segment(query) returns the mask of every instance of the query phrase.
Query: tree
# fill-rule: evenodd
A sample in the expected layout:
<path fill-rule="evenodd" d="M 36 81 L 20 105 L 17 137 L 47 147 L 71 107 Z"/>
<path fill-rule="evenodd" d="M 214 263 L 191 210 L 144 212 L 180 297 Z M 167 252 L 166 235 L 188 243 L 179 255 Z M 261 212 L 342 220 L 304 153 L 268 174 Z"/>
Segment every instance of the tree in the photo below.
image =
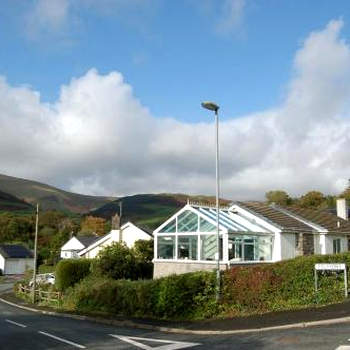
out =
<path fill-rule="evenodd" d="M 100 236 L 104 235 L 106 232 L 106 220 L 102 218 L 90 216 L 87 216 L 81 223 L 81 229 L 80 233 L 85 234 L 91 234 L 95 233 Z"/>
<path fill-rule="evenodd" d="M 268 191 L 265 195 L 266 199 L 269 204 L 273 203 L 284 206 L 291 204 L 291 199 L 287 192 L 286 192 L 282 190 L 271 190 L 273 191 Z"/>
<path fill-rule="evenodd" d="M 298 203 L 301 207 L 306 208 L 318 208 L 316 209 L 322 208 L 326 208 L 327 206 L 327 199 L 324 195 L 324 194 L 318 191 L 309 191 L 298 200 Z"/>
<path fill-rule="evenodd" d="M 116 242 L 111 245 L 106 247 L 100 251 L 97 258 L 93 264 L 93 271 L 98 274 L 103 276 L 107 276 L 114 279 L 137 279 L 138 277 L 137 259 L 136 258 L 133 249 L 128 248 L 124 243 Z"/>

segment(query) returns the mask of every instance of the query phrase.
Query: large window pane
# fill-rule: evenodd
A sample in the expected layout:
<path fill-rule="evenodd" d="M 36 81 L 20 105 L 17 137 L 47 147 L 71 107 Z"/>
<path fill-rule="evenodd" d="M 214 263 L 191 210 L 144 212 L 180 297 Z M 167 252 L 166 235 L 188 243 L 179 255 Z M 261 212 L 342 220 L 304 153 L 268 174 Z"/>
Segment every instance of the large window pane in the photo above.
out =
<path fill-rule="evenodd" d="M 200 259 L 202 260 L 206 260 L 211 261 L 215 260 L 215 254 L 217 251 L 217 236 L 215 235 L 201 235 L 201 255 Z M 222 237 L 220 237 L 219 248 L 219 259 L 222 260 Z"/>
<path fill-rule="evenodd" d="M 206 220 L 202 218 L 200 218 L 200 232 L 215 232 L 216 230 L 216 226 L 212 224 Z"/>
<path fill-rule="evenodd" d="M 158 232 L 165 233 L 172 233 L 176 232 L 176 219 L 173 220 L 169 223 L 162 229 Z"/>
<path fill-rule="evenodd" d="M 180 232 L 197 232 L 198 230 L 198 215 L 188 210 L 178 216 L 178 224 L 177 231 Z"/>
<path fill-rule="evenodd" d="M 259 236 L 237 235 L 229 235 L 228 247 L 229 249 L 229 260 L 259 261 L 272 260 L 272 236 Z"/>
<path fill-rule="evenodd" d="M 198 237 L 196 236 L 178 236 L 178 259 L 182 259 L 197 260 Z"/>
<path fill-rule="evenodd" d="M 158 236 L 157 241 L 157 248 L 158 258 L 161 259 L 174 259 L 175 253 L 175 237 L 173 236 L 168 236 L 162 237 Z"/>

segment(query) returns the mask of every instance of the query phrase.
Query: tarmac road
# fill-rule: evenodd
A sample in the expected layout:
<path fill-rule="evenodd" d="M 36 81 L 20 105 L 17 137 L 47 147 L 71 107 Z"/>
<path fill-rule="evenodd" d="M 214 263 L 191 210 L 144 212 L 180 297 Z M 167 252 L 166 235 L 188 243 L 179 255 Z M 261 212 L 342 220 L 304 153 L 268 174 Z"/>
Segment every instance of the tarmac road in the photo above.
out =
<path fill-rule="evenodd" d="M 329 349 L 350 350 L 350 323 L 318 327 L 262 332 L 240 335 L 204 335 L 176 334 L 104 325 L 96 323 L 52 316 L 44 315 L 21 309 L 0 302 L 0 350 L 6 350 L 75 349 L 145 349 L 172 350 L 185 348 L 192 349 L 242 349 L 246 350 L 257 349 L 297 349 L 318 350 Z M 193 344 L 184 344 L 175 342 L 195 343 Z"/>

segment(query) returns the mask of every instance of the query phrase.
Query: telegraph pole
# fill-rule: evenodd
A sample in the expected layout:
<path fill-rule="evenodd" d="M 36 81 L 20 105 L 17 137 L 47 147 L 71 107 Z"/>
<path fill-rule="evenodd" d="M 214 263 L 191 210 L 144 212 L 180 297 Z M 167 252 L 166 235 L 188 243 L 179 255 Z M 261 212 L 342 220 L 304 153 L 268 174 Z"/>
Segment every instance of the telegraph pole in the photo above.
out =
<path fill-rule="evenodd" d="M 35 301 L 36 279 L 37 261 L 37 247 L 38 229 L 39 210 L 39 205 L 37 202 L 36 213 L 36 219 L 35 232 L 34 251 L 34 261 L 33 280 L 33 285 L 32 298 L 32 302 L 35 303 L 36 299 Z"/>

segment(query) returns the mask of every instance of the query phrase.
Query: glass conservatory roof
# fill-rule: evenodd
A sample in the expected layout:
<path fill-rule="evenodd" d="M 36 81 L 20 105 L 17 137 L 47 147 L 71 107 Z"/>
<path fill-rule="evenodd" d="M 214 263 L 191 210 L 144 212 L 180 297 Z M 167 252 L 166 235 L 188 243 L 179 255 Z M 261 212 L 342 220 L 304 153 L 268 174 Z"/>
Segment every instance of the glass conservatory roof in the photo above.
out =
<path fill-rule="evenodd" d="M 216 229 L 216 207 L 198 206 L 191 205 L 191 210 L 188 209 L 181 212 L 166 225 L 159 230 L 160 233 L 191 232 L 214 232 Z M 219 209 L 220 216 L 219 221 L 220 230 L 224 230 L 228 232 L 271 232 L 267 228 L 253 220 L 239 213 L 226 209 Z"/>

